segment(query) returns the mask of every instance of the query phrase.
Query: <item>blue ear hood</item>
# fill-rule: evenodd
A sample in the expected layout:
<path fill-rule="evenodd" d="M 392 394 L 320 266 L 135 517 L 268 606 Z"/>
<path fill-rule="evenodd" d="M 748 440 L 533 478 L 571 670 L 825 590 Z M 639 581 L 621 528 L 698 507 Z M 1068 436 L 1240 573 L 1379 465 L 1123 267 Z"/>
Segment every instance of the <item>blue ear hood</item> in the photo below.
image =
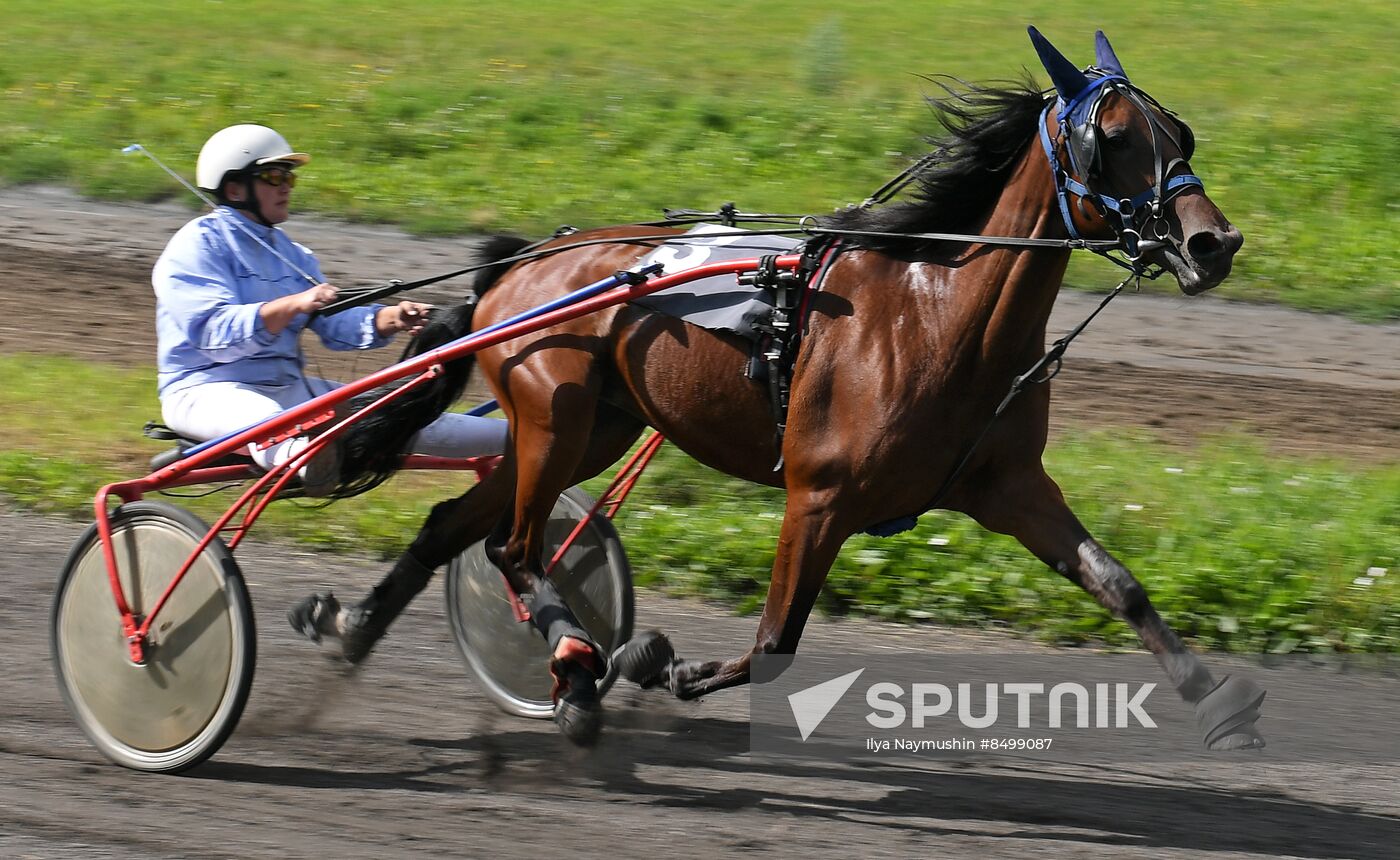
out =
<path fill-rule="evenodd" d="M 1101 69 L 1111 74 L 1127 77 L 1108 39 L 1102 30 L 1097 30 L 1096 35 L 1096 65 Z"/>
<path fill-rule="evenodd" d="M 1044 67 L 1049 74 L 1052 82 L 1061 98 L 1067 102 L 1082 92 L 1089 84 L 1089 79 L 1062 54 L 1033 26 L 1028 26 L 1028 32 L 1031 40 Z"/>
<path fill-rule="evenodd" d="M 1062 54 L 1033 26 L 1028 26 L 1028 34 L 1059 96 L 1059 119 L 1072 127 L 1083 123 L 1096 99 L 1090 96 L 1092 92 L 1109 80 L 1127 80 L 1120 63 L 1102 30 L 1096 32 L 1096 66 L 1109 74 L 1102 77 L 1091 77 L 1078 69 Z"/>

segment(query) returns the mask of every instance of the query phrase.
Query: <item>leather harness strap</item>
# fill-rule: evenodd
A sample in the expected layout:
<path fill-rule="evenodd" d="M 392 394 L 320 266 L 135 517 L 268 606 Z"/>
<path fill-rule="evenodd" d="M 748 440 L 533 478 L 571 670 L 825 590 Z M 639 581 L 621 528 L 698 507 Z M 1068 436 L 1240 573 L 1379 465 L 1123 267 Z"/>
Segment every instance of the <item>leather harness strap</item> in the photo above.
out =
<path fill-rule="evenodd" d="M 775 426 L 776 461 L 773 472 L 781 471 L 784 463 L 782 451 L 785 436 L 792 375 L 811 308 L 810 295 L 820 280 L 818 276 L 836 255 L 839 240 L 824 235 L 805 242 L 799 264 L 791 270 L 781 270 L 776 265 L 778 254 L 760 257 L 758 268 L 751 274 L 740 276 L 740 283 L 757 287 L 770 294 L 773 311 L 768 320 L 754 326 L 763 335 L 755 343 L 747 375 L 756 380 L 766 377 Z"/>

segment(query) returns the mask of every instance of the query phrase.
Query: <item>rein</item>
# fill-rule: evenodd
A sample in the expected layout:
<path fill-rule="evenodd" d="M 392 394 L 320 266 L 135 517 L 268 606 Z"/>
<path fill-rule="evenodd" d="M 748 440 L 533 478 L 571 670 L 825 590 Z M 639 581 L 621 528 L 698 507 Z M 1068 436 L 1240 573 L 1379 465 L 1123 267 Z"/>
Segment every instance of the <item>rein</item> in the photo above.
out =
<path fill-rule="evenodd" d="M 1150 202 L 1153 219 L 1158 219 L 1161 204 L 1189 185 L 1203 184 L 1194 176 L 1177 176 L 1167 181 L 1167 196 L 1163 199 L 1154 187 L 1130 200 L 1118 201 L 1105 195 L 1095 195 L 1060 167 L 1046 131 L 1046 115 L 1052 103 L 1048 103 L 1040 121 L 1040 132 L 1056 183 L 1056 190 L 1070 238 L 1056 239 L 935 232 L 890 232 L 824 228 L 809 214 L 740 213 L 731 202 L 715 212 L 687 209 L 666 209 L 664 221 L 641 222 L 641 226 L 670 226 L 698 223 L 719 223 L 733 228 L 739 223 L 789 224 L 793 226 L 710 234 L 714 237 L 764 235 L 785 235 L 839 238 L 843 236 L 902 240 L 937 241 L 1015 247 L 1087 250 L 1133 272 L 1139 272 L 1138 258 L 1145 252 L 1162 246 L 1164 235 L 1145 240 L 1131 223 L 1141 206 Z M 539 246 L 577 231 L 571 227 L 561 227 L 553 236 L 529 246 L 514 255 L 410 282 L 392 280 L 380 287 L 341 291 L 341 298 L 312 315 L 327 315 L 489 268 L 540 259 L 563 252 L 601 244 L 675 242 L 679 238 L 673 234 L 582 240 L 544 249 Z M 1105 241 L 1081 238 L 1070 217 L 1066 192 L 1091 200 L 1126 219 L 1127 230 L 1114 225 L 1117 238 Z M 947 153 L 940 149 L 925 155 L 875 191 L 859 205 L 862 209 L 887 201 L 918 177 L 918 173 Z M 1152 124 L 1154 152 L 1159 151 L 1156 124 L 1147 113 Z M 1111 256 L 1116 250 L 1125 253 L 1127 261 Z M 1161 186 L 1162 170 L 1159 163 L 1157 188 Z M 1133 99 L 1139 108 L 1147 112 L 1139 100 Z"/>
<path fill-rule="evenodd" d="M 772 222 L 779 218 L 790 218 L 800 226 L 754 230 L 736 230 L 731 233 L 716 232 L 707 235 L 712 238 L 763 235 L 778 235 L 842 237 L 847 236 L 969 243 L 1019 247 L 1089 250 L 1121 266 L 1133 268 L 1132 261 L 1123 261 L 1108 255 L 1110 251 L 1127 251 L 1121 240 L 1045 239 L 931 232 L 922 233 L 840 230 L 816 226 L 814 216 L 739 215 L 736 221 Z M 410 282 L 392 280 L 383 286 L 357 290 L 341 290 L 341 298 L 319 310 L 313 315 L 329 315 L 390 296 L 489 268 L 545 258 L 563 252 L 596 245 L 659 242 L 674 242 L 683 237 L 674 234 L 658 234 L 620 238 L 603 238 L 579 241 L 541 250 L 529 250 L 496 260 L 469 266 L 443 274 Z M 650 223 L 644 226 L 660 226 L 664 223 L 681 224 L 720 221 L 720 217 L 713 213 L 702 213 L 709 217 L 685 217 L 674 221 Z M 1139 252 L 1162 246 L 1161 242 L 1144 240 L 1137 244 Z M 529 247 L 537 249 L 541 242 Z"/>
<path fill-rule="evenodd" d="M 709 233 L 709 238 L 779 235 L 819 237 L 862 237 L 953 242 L 1018 247 L 1088 250 L 1121 267 L 1138 272 L 1137 257 L 1164 244 L 1156 240 L 1142 240 L 1136 243 L 1137 254 L 1125 261 L 1110 255 L 1114 251 L 1129 252 L 1122 240 L 1044 239 L 932 232 L 922 233 L 840 230 L 815 226 L 813 216 L 739 216 L 737 220 L 747 222 L 791 217 L 804 226 Z M 382 286 L 357 290 L 341 290 L 339 299 L 315 312 L 311 316 L 329 315 L 395 295 L 489 268 L 540 259 L 567 251 L 601 244 L 654 243 L 675 242 L 682 238 L 674 233 L 641 236 L 584 240 L 541 250 L 529 250 L 496 260 L 469 266 L 443 274 L 409 282 L 393 280 Z M 679 224 L 721 220 L 711 212 L 708 217 L 666 222 Z M 556 236 L 528 247 L 535 248 Z"/>

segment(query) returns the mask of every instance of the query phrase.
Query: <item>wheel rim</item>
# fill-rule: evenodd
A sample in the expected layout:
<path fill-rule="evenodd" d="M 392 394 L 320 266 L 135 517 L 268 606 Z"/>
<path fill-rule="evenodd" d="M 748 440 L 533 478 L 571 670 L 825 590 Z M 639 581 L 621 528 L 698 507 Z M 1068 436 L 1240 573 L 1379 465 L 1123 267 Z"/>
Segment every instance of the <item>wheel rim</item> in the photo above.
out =
<path fill-rule="evenodd" d="M 131 662 L 115 606 L 100 544 L 94 537 L 73 564 L 56 620 L 60 671 L 80 721 L 102 748 L 127 764 L 158 766 L 164 761 L 176 760 L 222 730 L 220 715 L 229 709 L 230 689 L 239 671 L 235 631 L 217 555 L 208 551 L 201 553 L 162 609 L 152 630 L 144 666 Z M 177 523 L 154 517 L 144 517 L 118 524 L 112 535 L 122 585 L 133 612 L 140 615 L 152 608 L 198 541 Z"/>
<path fill-rule="evenodd" d="M 493 700 L 508 712 L 536 719 L 553 716 L 548 646 L 531 623 L 517 623 L 503 577 L 485 556 L 484 542 L 472 546 L 454 560 L 449 571 L 447 589 L 449 616 L 457 642 L 471 669 Z M 630 637 L 632 616 L 631 580 L 620 544 L 608 523 L 590 522 L 556 567 L 551 579 L 584 628 L 609 655 Z M 559 498 L 546 529 L 546 558 L 551 558 L 592 504 L 581 492 L 571 491 Z"/>

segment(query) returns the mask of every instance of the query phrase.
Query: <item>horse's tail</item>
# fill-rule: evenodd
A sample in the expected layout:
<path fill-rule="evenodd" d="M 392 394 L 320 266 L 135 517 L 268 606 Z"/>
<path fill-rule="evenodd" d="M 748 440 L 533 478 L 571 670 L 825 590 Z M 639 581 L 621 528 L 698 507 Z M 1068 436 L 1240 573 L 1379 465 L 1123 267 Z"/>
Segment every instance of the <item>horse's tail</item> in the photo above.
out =
<path fill-rule="evenodd" d="M 332 495 L 338 498 L 353 496 L 378 486 L 396 472 L 413 436 L 444 413 L 462 394 L 474 363 L 474 356 L 470 354 L 444 364 L 443 374 L 405 393 L 388 404 L 351 424 L 338 441 L 341 453 L 340 483 Z M 470 286 L 473 294 L 467 301 L 444 312 L 435 313 L 428 324 L 406 347 L 404 359 L 435 349 L 470 332 L 476 302 L 511 265 L 503 264 L 480 269 L 474 275 Z M 530 244 L 529 240 L 507 235 L 492 235 L 482 242 L 473 254 L 474 262 L 485 264 L 515 255 Z M 402 383 L 396 383 L 361 395 L 351 400 L 353 408 L 362 408 Z"/>

